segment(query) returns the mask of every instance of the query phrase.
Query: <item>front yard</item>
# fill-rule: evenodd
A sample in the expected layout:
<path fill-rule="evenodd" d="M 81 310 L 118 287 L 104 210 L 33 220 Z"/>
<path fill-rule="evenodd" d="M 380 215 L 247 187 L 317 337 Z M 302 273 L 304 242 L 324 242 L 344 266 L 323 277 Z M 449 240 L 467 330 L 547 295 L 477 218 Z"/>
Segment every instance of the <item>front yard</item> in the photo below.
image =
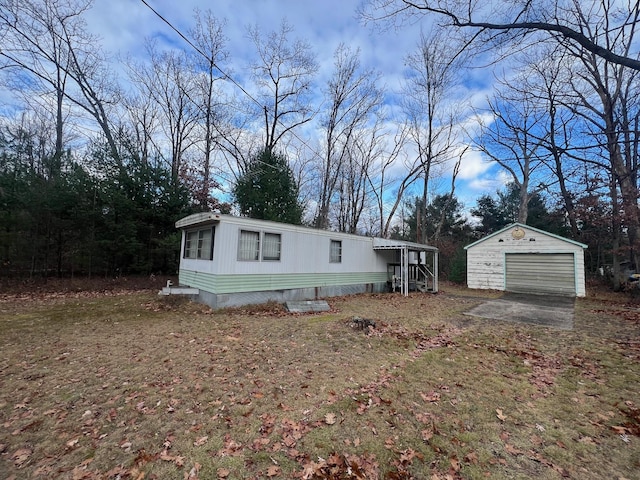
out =
<path fill-rule="evenodd" d="M 640 470 L 640 309 L 621 297 L 592 296 L 577 301 L 573 332 L 468 317 L 462 313 L 497 292 L 474 292 L 445 284 L 440 294 L 366 295 L 330 299 L 331 313 L 292 315 L 276 305 L 217 311 L 175 299 L 159 300 L 154 291 L 0 296 L 0 478 L 133 479 L 299 478 L 304 479 L 504 479 L 519 478 L 634 479 Z M 362 328 L 353 317 L 375 321 L 375 328 Z"/>

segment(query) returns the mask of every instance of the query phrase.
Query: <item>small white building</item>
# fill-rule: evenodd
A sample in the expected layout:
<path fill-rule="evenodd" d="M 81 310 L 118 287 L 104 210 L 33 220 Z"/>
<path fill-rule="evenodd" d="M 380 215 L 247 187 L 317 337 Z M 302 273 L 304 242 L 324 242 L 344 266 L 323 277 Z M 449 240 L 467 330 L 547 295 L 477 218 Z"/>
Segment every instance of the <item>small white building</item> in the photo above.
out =
<path fill-rule="evenodd" d="M 546 232 L 527 225 L 514 223 L 465 247 L 467 254 L 467 284 L 469 288 L 480 289 L 491 289 L 522 293 L 562 295 L 584 297 L 586 293 L 585 281 L 584 250 L 588 247 L 581 243 Z"/>
<path fill-rule="evenodd" d="M 395 287 L 406 295 L 410 289 L 437 292 L 438 249 L 426 245 L 320 230 L 306 227 L 207 212 L 194 214 L 176 222 L 176 227 L 182 230 L 181 255 L 179 273 L 179 285 L 198 290 L 196 300 L 215 308 L 276 301 L 309 300 L 355 293 L 384 291 Z"/>

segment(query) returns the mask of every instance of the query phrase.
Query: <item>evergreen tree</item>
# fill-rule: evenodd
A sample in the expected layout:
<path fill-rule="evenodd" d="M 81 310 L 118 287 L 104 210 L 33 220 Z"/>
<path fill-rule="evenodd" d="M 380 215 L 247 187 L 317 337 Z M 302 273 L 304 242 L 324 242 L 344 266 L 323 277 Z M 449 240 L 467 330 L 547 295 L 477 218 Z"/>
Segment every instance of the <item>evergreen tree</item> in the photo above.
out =
<path fill-rule="evenodd" d="M 0 130 L 0 276 L 42 276 L 144 274 L 165 272 L 174 274 L 177 269 L 180 239 L 173 222 L 193 211 L 189 192 L 182 184 L 171 179 L 170 172 L 159 162 L 152 164 L 142 161 L 135 155 L 123 154 L 117 161 L 112 158 L 108 145 L 97 143 L 89 155 L 81 159 L 70 153 L 54 159 L 46 151 L 34 157 L 29 135 L 9 135 Z M 53 162 L 57 165 L 55 169 L 47 167 Z"/>
<path fill-rule="evenodd" d="M 466 251 L 460 246 L 455 252 L 450 262 L 448 279 L 453 282 L 460 284 L 464 284 L 466 280 L 467 265 L 466 260 Z"/>
<path fill-rule="evenodd" d="M 427 240 L 429 244 L 439 249 L 439 272 L 442 277 L 459 283 L 464 283 L 466 274 L 466 254 L 463 247 L 472 241 L 472 230 L 463 213 L 463 204 L 456 198 L 446 194 L 437 196 L 427 206 L 426 210 L 422 208 L 422 198 L 416 197 L 405 204 L 408 215 L 403 221 L 403 232 L 396 231 L 396 238 L 415 242 L 419 235 L 416 229 L 417 223 L 417 212 L 426 212 L 426 222 L 419 222 L 425 224 Z"/>
<path fill-rule="evenodd" d="M 416 196 L 413 201 L 406 203 L 406 207 L 409 212 L 409 216 L 404 220 L 408 231 L 405 240 L 417 241 L 418 237 L 417 226 L 417 212 L 426 212 L 426 220 L 422 222 L 425 226 L 426 232 L 426 236 L 428 243 L 432 243 L 443 238 L 447 238 L 462 239 L 467 238 L 470 232 L 470 227 L 463 214 L 463 206 L 459 200 L 455 197 L 451 198 L 447 195 L 438 195 L 428 204 L 426 209 L 422 208 L 422 199 Z M 439 232 L 437 232 L 438 226 L 440 226 Z"/>
<path fill-rule="evenodd" d="M 475 230 L 483 235 L 492 233 L 512 223 L 517 222 L 518 216 L 519 194 L 519 187 L 513 183 L 509 183 L 504 190 L 496 192 L 496 196 L 484 195 L 478 199 L 476 208 L 471 209 L 471 214 L 480 218 L 481 223 Z M 561 220 L 547 209 L 544 197 L 539 193 L 530 193 L 528 207 L 527 225 L 558 234 L 566 234 L 565 228 Z"/>
<path fill-rule="evenodd" d="M 504 216 L 500 208 L 498 201 L 488 194 L 483 194 L 477 201 L 476 208 L 471 209 L 470 212 L 473 216 L 480 218 L 480 225 L 476 226 L 476 231 L 483 235 L 487 235 L 496 231 L 510 223 Z"/>
<path fill-rule="evenodd" d="M 177 271 L 180 240 L 174 225 L 176 220 L 194 211 L 187 188 L 172 177 L 170 169 L 159 163 L 144 162 L 137 155 L 122 154 L 122 166 L 110 158 L 108 150 L 103 147 L 93 153 L 94 158 L 101 167 L 101 180 L 98 185 L 96 199 L 97 205 L 93 236 L 97 250 L 94 265 L 94 271 L 103 270 L 111 274 L 173 272 Z"/>
<path fill-rule="evenodd" d="M 302 224 L 303 209 L 298 199 L 298 186 L 285 157 L 265 149 L 252 159 L 243 175 L 239 178 L 233 192 L 236 201 L 242 214 L 252 218 L 275 221 L 293 224 Z"/>

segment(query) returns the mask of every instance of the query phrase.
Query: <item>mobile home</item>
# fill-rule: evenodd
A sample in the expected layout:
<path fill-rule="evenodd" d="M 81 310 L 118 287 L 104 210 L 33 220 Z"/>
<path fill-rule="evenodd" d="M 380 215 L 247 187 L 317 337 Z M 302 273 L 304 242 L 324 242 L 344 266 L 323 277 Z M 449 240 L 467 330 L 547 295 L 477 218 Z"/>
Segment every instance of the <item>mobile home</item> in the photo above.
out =
<path fill-rule="evenodd" d="M 175 224 L 182 232 L 179 284 L 194 292 L 198 301 L 216 308 L 274 301 L 310 300 L 355 293 L 374 292 L 396 289 L 406 295 L 411 289 L 438 292 L 438 250 L 427 245 L 320 230 L 306 227 L 207 212 L 194 214 L 180 220 Z"/>

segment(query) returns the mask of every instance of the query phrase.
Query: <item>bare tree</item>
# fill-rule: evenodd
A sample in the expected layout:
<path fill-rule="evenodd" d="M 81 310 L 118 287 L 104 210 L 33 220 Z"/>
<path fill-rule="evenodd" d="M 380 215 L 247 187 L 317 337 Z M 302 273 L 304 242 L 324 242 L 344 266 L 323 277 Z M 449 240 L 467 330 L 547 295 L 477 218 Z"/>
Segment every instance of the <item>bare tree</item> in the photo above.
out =
<path fill-rule="evenodd" d="M 62 154 L 64 143 L 64 106 L 65 100 L 91 115 L 99 125 L 107 141 L 114 159 L 119 160 L 118 148 L 109 117 L 108 106 L 117 94 L 117 90 L 105 66 L 105 62 L 97 48 L 98 40 L 87 32 L 82 16 L 91 6 L 91 0 L 60 1 L 56 0 L 26 0 L 19 2 L 8 0 L 0 0 L 0 29 L 2 33 L 3 43 L 0 53 L 4 70 L 10 74 L 22 72 L 15 77 L 25 80 L 20 87 L 38 86 L 36 94 L 43 95 L 51 89 L 54 97 L 56 126 L 55 155 L 58 159 Z"/>
<path fill-rule="evenodd" d="M 503 89 L 497 91 L 493 99 L 488 102 L 491 121 L 482 123 L 478 147 L 490 159 L 506 170 L 517 187 L 520 195 L 517 218 L 520 223 L 527 223 L 530 194 L 540 192 L 547 184 L 538 177 L 538 185 L 532 186 L 536 174 L 545 168 L 543 158 L 546 153 L 542 147 L 547 140 L 545 126 L 546 117 L 544 111 L 530 94 L 516 87 L 523 80 L 517 78 L 501 82 Z"/>
<path fill-rule="evenodd" d="M 567 105 L 567 88 L 570 84 L 567 66 L 567 50 L 557 45 L 549 45 L 549 48 L 542 48 L 533 56 L 530 51 L 525 60 L 524 73 L 518 76 L 518 86 L 512 87 L 522 92 L 523 98 L 533 98 L 539 105 L 540 111 L 543 115 L 539 131 L 530 130 L 530 134 L 541 142 L 541 147 L 548 153 L 541 155 L 541 159 L 555 178 L 553 182 L 557 188 L 572 231 L 573 238 L 579 238 L 580 232 L 576 216 L 575 199 L 578 190 L 585 190 L 584 182 L 578 182 L 579 170 L 584 163 L 585 153 L 589 148 L 585 141 L 585 137 L 579 134 L 581 121 L 573 106 Z M 551 192 L 556 191 L 549 182 L 544 187 Z"/>
<path fill-rule="evenodd" d="M 417 50 L 407 57 L 406 62 L 408 69 L 404 87 L 402 106 L 409 123 L 409 137 L 416 153 L 416 163 L 420 168 L 420 175 L 422 179 L 422 211 L 418 213 L 418 241 L 426 243 L 426 211 L 429 194 L 429 183 L 437 168 L 452 159 L 459 145 L 458 133 L 456 129 L 457 122 L 456 101 L 453 94 L 460 78 L 462 56 L 455 56 L 455 46 L 446 35 L 446 31 L 436 29 L 427 34 L 422 32 Z"/>
<path fill-rule="evenodd" d="M 192 58 L 195 80 L 195 91 L 193 100 L 197 102 L 201 110 L 201 120 L 204 139 L 199 144 L 203 150 L 201 186 L 195 194 L 201 207 L 207 209 L 212 206 L 210 192 L 213 187 L 219 187 L 219 183 L 212 179 L 211 171 L 212 157 L 214 150 L 219 144 L 218 138 L 221 127 L 216 127 L 216 124 L 221 124 L 226 116 L 225 105 L 219 100 L 224 97 L 218 84 L 226 78 L 226 74 L 221 71 L 219 65 L 227 60 L 228 54 L 225 48 L 227 40 L 223 31 L 225 23 L 215 18 L 210 10 L 203 12 L 196 10 L 195 14 L 196 24 L 190 33 L 194 43 L 198 50 Z"/>
<path fill-rule="evenodd" d="M 51 132 L 56 128 L 48 112 L 42 112 L 40 107 L 36 107 L 23 111 L 17 118 L 5 117 L 0 118 L 0 137 L 5 145 L 16 145 L 13 162 L 0 161 L 0 170 L 7 172 L 12 169 L 15 173 L 21 171 L 51 179 L 56 172 L 52 172 L 52 166 L 50 161 L 52 154 L 51 148 L 52 140 Z"/>
<path fill-rule="evenodd" d="M 264 36 L 256 26 L 249 29 L 249 37 L 256 49 L 258 60 L 252 67 L 253 76 L 259 90 L 257 100 L 262 110 L 259 114 L 264 120 L 264 149 L 273 151 L 284 136 L 313 119 L 314 112 L 311 96 L 311 88 L 318 66 L 309 44 L 302 40 L 290 41 L 293 28 L 283 19 L 279 30 Z"/>
<path fill-rule="evenodd" d="M 252 126 L 252 118 L 246 115 L 246 111 L 253 111 L 254 106 L 245 100 L 234 97 L 224 104 L 226 108 L 217 114 L 223 113 L 225 117 L 218 117 L 214 123 L 217 134 L 216 143 L 220 150 L 220 154 L 226 165 L 225 171 L 233 177 L 231 180 L 235 181 L 244 174 L 252 158 L 257 151 Z"/>
<path fill-rule="evenodd" d="M 185 152 L 192 146 L 195 141 L 192 134 L 200 114 L 200 109 L 191 98 L 195 96 L 195 86 L 192 71 L 189 67 L 189 63 L 184 55 L 174 52 L 160 52 L 152 42 L 148 42 L 146 47 L 149 57 L 149 64 L 130 65 L 130 74 L 135 83 L 142 91 L 143 96 L 152 99 L 161 112 L 160 127 L 170 146 L 169 158 L 167 162 L 171 170 L 171 176 L 174 182 L 178 182 L 179 175 L 183 166 Z M 164 148 L 158 148 L 159 152 L 164 152 Z"/>
<path fill-rule="evenodd" d="M 338 184 L 337 221 L 339 231 L 354 233 L 359 231 L 360 221 L 362 214 L 371 205 L 372 195 L 368 181 L 375 166 L 384 153 L 385 134 L 382 115 L 378 115 L 373 125 L 369 127 L 360 129 L 353 137 L 346 148 L 347 152 L 342 165 L 340 178 Z"/>
<path fill-rule="evenodd" d="M 367 172 L 367 180 L 376 204 L 378 229 L 379 235 L 386 238 L 389 234 L 396 211 L 402 204 L 402 200 L 406 191 L 416 180 L 416 175 L 420 167 L 413 166 L 413 171 L 406 160 L 407 151 L 406 147 L 408 128 L 406 124 L 398 123 L 392 141 L 387 138 L 391 135 L 388 131 L 383 138 L 385 148 L 378 158 L 379 164 Z M 410 170 L 400 179 L 390 172 L 402 163 L 402 168 Z M 395 190 L 394 201 L 389 209 L 387 204 L 389 191 L 398 183 L 400 184 Z"/>
<path fill-rule="evenodd" d="M 159 109 L 149 92 L 138 92 L 124 97 L 124 104 L 129 119 L 131 135 L 135 140 L 133 147 L 135 150 L 134 155 L 139 155 L 143 164 L 148 164 L 156 152 L 159 153 L 154 141 L 158 127 L 159 115 Z"/>
<path fill-rule="evenodd" d="M 415 157 L 408 147 L 410 126 L 406 123 L 397 123 L 397 128 L 392 141 L 386 140 L 387 148 L 380 156 L 380 166 L 369 173 L 369 183 L 378 208 L 380 227 L 380 235 L 387 238 L 390 234 L 393 222 L 398 208 L 404 208 L 404 202 L 405 196 L 419 179 L 423 169 L 423 165 L 416 161 Z M 403 173 L 394 173 L 400 171 Z"/>
<path fill-rule="evenodd" d="M 429 239 L 429 243 L 439 247 L 443 229 L 445 224 L 446 218 L 451 206 L 456 200 L 455 196 L 456 182 L 464 156 L 470 147 L 468 146 L 460 150 L 460 151 L 452 169 L 450 187 L 449 191 L 445 196 L 445 201 L 440 212 L 440 216 L 434 230 L 433 236 Z"/>
<path fill-rule="evenodd" d="M 577 62 L 572 66 L 571 81 L 574 108 L 582 117 L 588 129 L 585 133 L 598 140 L 594 146 L 595 151 L 601 147 L 612 179 L 611 200 L 617 203 L 618 193 L 621 208 L 624 213 L 623 219 L 613 218 L 615 235 L 621 235 L 621 228 L 625 228 L 629 243 L 631 260 L 636 266 L 640 264 L 640 212 L 638 204 L 638 151 L 639 135 L 637 129 L 640 113 L 640 103 L 638 99 L 638 90 L 640 86 L 640 72 L 602 61 L 596 55 L 577 50 L 571 52 Z M 631 38 L 617 37 L 617 44 L 622 48 L 634 40 Z M 618 264 L 621 249 L 614 253 L 614 264 Z"/>
<path fill-rule="evenodd" d="M 375 122 L 375 116 L 382 104 L 382 92 L 377 86 L 380 74 L 372 70 L 364 70 L 361 65 L 359 49 L 355 51 L 341 43 L 334 54 L 334 72 L 327 86 L 326 99 L 327 110 L 322 114 L 321 123 L 324 133 L 324 155 L 321 168 L 318 208 L 315 221 L 316 227 L 327 229 L 330 224 L 329 212 L 338 184 L 344 173 L 343 168 L 351 153 L 356 154 L 353 150 L 355 140 L 367 127 L 370 122 Z"/>
<path fill-rule="evenodd" d="M 634 1 L 618 2 L 614 0 L 550 0 L 534 1 L 513 0 L 497 3 L 485 3 L 472 0 L 368 0 L 359 12 L 365 20 L 398 22 L 415 21 L 415 15 L 433 15 L 434 19 L 454 29 L 470 31 L 465 44 L 526 41 L 532 32 L 540 32 L 557 39 L 564 44 L 586 51 L 609 62 L 640 70 L 638 52 L 620 52 L 589 34 L 591 21 L 606 21 L 610 30 L 633 36 L 640 20 L 640 3 Z"/>
<path fill-rule="evenodd" d="M 295 181 L 298 186 L 298 196 L 300 204 L 308 215 L 313 215 L 317 198 L 316 194 L 318 182 L 317 157 L 318 148 L 312 145 L 312 140 L 302 139 L 295 139 L 287 144 L 286 149 L 289 159 L 290 167 Z M 309 224 L 311 219 L 304 219 L 309 220 Z"/>

